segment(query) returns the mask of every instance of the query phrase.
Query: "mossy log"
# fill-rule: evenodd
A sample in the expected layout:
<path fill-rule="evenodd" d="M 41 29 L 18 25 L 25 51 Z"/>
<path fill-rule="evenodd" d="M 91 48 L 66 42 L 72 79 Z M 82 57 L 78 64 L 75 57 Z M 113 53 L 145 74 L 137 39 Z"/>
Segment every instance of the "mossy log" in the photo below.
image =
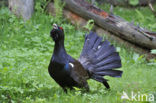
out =
<path fill-rule="evenodd" d="M 97 33 L 101 35 L 104 34 L 112 40 L 113 40 L 121 44 L 122 45 L 127 46 L 125 47 L 131 48 L 135 51 L 140 54 L 144 54 L 145 55 L 147 59 L 154 58 L 156 57 L 155 55 L 150 54 L 150 50 L 148 49 L 143 48 L 128 41 L 119 37 L 120 36 L 117 36 L 113 33 L 108 31 L 97 25 L 96 26 L 95 24 L 94 29 Z M 71 21 L 72 24 L 77 25 L 77 26 L 82 28 L 87 24 L 87 20 L 80 16 L 74 13 L 67 9 L 64 9 L 63 12 L 64 17 L 70 21 Z M 54 5 L 52 2 L 48 4 L 47 7 L 48 12 L 52 14 L 54 17 L 55 15 L 55 10 Z"/>
<path fill-rule="evenodd" d="M 86 20 L 93 19 L 96 25 L 97 25 L 107 31 L 125 40 L 130 42 L 143 48 L 149 49 L 156 49 L 156 33 L 154 32 L 149 31 L 141 27 L 137 26 L 134 25 L 126 21 L 120 17 L 112 14 L 113 13 L 108 13 L 96 7 L 95 6 L 88 3 L 83 0 L 64 0 L 64 1 L 66 5 L 65 7 L 69 10 L 86 19 Z"/>

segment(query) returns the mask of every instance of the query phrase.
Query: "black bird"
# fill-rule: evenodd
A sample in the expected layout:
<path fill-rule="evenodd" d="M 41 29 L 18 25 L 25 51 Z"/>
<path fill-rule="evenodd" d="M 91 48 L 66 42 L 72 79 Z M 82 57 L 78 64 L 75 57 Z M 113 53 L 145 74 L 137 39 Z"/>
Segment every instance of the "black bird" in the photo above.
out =
<path fill-rule="evenodd" d="M 119 55 L 114 46 L 110 45 L 110 43 L 106 40 L 107 41 L 102 41 L 102 37 L 100 37 L 96 34 L 97 33 L 91 32 L 87 35 L 85 35 L 85 39 L 84 46 L 79 59 L 77 60 L 73 58 L 69 55 L 66 52 L 64 45 L 64 32 L 63 28 L 58 26 L 55 24 L 53 24 L 53 28 L 50 33 L 50 35 L 54 41 L 55 45 L 53 53 L 48 69 L 50 76 L 65 90 L 63 91 L 67 91 L 67 88 L 73 89 L 73 87 L 85 88 L 88 92 L 89 91 L 89 87 L 87 81 L 89 79 L 93 79 L 104 84 L 104 86 L 108 89 L 110 88 L 109 84 L 108 84 L 106 79 L 104 79 L 104 76 L 119 77 L 123 76 L 122 75 L 122 71 L 114 69 L 122 67 L 121 66 L 121 60 Z"/>

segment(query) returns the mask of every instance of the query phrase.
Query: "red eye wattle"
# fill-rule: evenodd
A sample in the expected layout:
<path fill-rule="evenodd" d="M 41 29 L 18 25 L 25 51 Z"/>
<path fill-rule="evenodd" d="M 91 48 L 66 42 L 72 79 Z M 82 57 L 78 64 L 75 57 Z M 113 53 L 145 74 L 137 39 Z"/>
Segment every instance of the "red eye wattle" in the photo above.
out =
<path fill-rule="evenodd" d="M 62 30 L 64 29 L 62 27 L 58 27 Z"/>

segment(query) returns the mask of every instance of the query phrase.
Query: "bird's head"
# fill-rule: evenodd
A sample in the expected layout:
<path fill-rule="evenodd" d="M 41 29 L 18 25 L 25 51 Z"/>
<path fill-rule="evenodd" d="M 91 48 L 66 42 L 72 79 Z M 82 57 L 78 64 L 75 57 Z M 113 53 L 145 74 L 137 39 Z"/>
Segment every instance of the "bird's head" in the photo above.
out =
<path fill-rule="evenodd" d="M 60 40 L 64 40 L 64 32 L 63 28 L 58 26 L 57 24 L 53 24 L 53 28 L 50 33 L 50 35 L 55 42 Z"/>

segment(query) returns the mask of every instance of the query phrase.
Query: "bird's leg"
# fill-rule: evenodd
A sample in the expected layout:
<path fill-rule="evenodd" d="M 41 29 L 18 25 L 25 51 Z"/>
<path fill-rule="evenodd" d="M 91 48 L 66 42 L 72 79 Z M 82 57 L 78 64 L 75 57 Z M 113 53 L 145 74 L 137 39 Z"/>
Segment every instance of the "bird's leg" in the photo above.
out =
<path fill-rule="evenodd" d="M 84 87 L 88 93 L 90 90 L 88 83 L 86 83 Z"/>
<path fill-rule="evenodd" d="M 65 88 L 63 88 L 64 92 L 67 93 L 67 89 Z"/>
<path fill-rule="evenodd" d="M 81 85 L 82 88 L 86 88 L 85 89 L 88 93 L 90 90 L 89 86 L 87 82 L 88 81 L 83 81 L 83 83 Z"/>
<path fill-rule="evenodd" d="M 63 87 L 64 92 L 67 93 L 68 91 L 69 90 L 65 87 Z M 70 91 L 71 90 L 75 89 L 73 87 L 69 87 Z"/>
<path fill-rule="evenodd" d="M 73 90 L 75 88 L 71 87 L 70 86 L 70 90 Z"/>

